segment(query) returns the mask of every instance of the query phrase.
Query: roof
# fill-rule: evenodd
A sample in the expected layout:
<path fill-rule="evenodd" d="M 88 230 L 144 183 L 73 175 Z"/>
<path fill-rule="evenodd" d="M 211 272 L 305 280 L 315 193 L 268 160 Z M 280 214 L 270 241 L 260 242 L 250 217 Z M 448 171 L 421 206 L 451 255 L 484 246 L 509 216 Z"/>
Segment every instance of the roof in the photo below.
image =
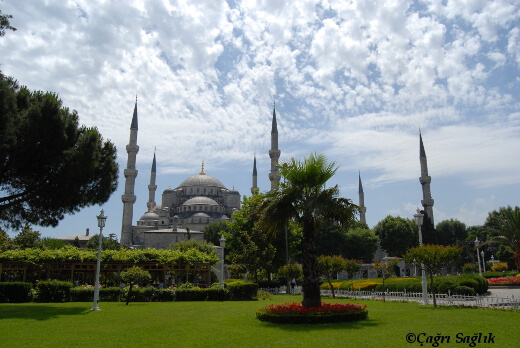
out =
<path fill-rule="evenodd" d="M 200 174 L 193 176 L 186 179 L 180 184 L 178 188 L 190 187 L 197 186 L 201 186 L 216 187 L 225 189 L 225 186 L 217 179 L 208 175 L 204 174 Z"/>
<path fill-rule="evenodd" d="M 80 234 L 82 235 L 73 235 L 62 237 L 57 238 L 57 239 L 62 240 L 69 241 L 67 240 L 73 241 L 77 238 L 81 241 L 87 241 L 91 239 L 92 237 L 96 235 L 96 234 L 86 236 L 85 234 Z"/>
<path fill-rule="evenodd" d="M 182 204 L 185 205 L 209 205 L 218 206 L 219 204 L 217 202 L 210 198 L 201 196 L 197 196 L 189 199 Z"/>

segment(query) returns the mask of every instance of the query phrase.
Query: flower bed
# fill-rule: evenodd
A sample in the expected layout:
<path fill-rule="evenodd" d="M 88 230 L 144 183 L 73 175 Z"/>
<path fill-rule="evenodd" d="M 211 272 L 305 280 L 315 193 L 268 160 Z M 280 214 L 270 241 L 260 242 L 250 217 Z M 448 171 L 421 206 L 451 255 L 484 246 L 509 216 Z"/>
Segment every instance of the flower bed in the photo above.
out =
<path fill-rule="evenodd" d="M 496 286 L 520 286 L 520 277 L 516 276 L 512 277 L 502 277 L 487 279 L 489 285 Z"/>
<path fill-rule="evenodd" d="M 277 305 L 272 304 L 257 311 L 256 315 L 259 320 L 277 323 L 288 323 L 292 324 L 309 323 L 319 323 L 342 322 L 356 321 L 366 319 L 368 315 L 366 305 L 358 304 L 323 303 L 320 307 L 305 308 L 299 303 L 294 302 Z"/>

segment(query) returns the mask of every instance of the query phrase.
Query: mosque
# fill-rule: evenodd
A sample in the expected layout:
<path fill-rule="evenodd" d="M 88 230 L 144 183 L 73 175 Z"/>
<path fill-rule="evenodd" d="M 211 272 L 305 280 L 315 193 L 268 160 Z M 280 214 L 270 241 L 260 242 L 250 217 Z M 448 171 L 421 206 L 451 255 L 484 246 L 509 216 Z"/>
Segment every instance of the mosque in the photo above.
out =
<path fill-rule="evenodd" d="M 229 221 L 233 213 L 240 209 L 240 193 L 233 188 L 228 190 L 218 179 L 206 174 L 204 170 L 204 162 L 199 173 L 186 179 L 176 188 L 168 188 L 162 192 L 162 200 L 160 204 L 156 204 L 155 200 L 156 184 L 156 157 L 154 153 L 151 170 L 147 208 L 147 212 L 139 218 L 136 225 L 132 225 L 133 217 L 133 206 L 136 200 L 134 192 L 135 180 L 138 173 L 136 169 L 136 156 L 139 150 L 137 143 L 138 123 L 137 101 L 136 101 L 130 129 L 130 139 L 126 149 L 128 154 L 127 167 L 124 171 L 125 181 L 125 192 L 122 196 L 123 208 L 121 243 L 128 247 L 146 247 L 162 249 L 178 241 L 191 239 L 198 240 L 203 240 L 203 228 L 212 222 Z M 276 111 L 273 107 L 271 146 L 269 153 L 271 160 L 271 171 L 269 175 L 272 190 L 278 185 L 280 178 L 277 166 L 280 153 L 278 146 L 278 135 L 276 119 Z M 253 184 L 251 189 L 252 195 L 258 189 L 257 182 L 256 155 L 255 154 L 253 168 Z"/>
<path fill-rule="evenodd" d="M 125 192 L 122 196 L 123 208 L 122 228 L 120 241 L 124 246 L 163 249 L 176 242 L 191 239 L 203 241 L 203 228 L 209 224 L 214 222 L 231 220 L 233 212 L 240 210 L 240 193 L 234 189 L 228 189 L 218 179 L 206 174 L 204 170 L 204 162 L 199 173 L 184 180 L 175 190 L 170 187 L 163 191 L 161 204 L 156 204 L 155 200 L 156 184 L 156 157 L 154 153 L 150 175 L 149 198 L 147 204 L 147 211 L 133 226 L 133 206 L 136 200 L 134 192 L 135 180 L 138 173 L 136 169 L 136 156 L 139 150 L 137 143 L 138 124 L 137 101 L 136 99 L 130 130 L 130 136 L 129 143 L 126 148 L 128 154 L 127 167 L 124 171 L 125 181 Z M 433 201 L 431 197 L 430 186 L 431 178 L 428 174 L 426 155 L 423 144 L 422 135 L 420 135 L 420 153 L 421 175 L 419 180 L 422 186 L 423 196 L 422 204 L 425 212 L 433 224 Z M 271 161 L 271 167 L 269 175 L 272 190 L 276 189 L 280 180 L 280 176 L 277 165 L 281 153 L 278 147 L 278 134 L 275 105 L 273 107 L 271 138 L 271 147 L 269 154 Z M 359 204 L 360 222 L 366 223 L 365 213 L 364 194 L 361 177 L 359 173 Z M 256 154 L 253 165 L 251 194 L 258 190 L 257 181 Z"/>

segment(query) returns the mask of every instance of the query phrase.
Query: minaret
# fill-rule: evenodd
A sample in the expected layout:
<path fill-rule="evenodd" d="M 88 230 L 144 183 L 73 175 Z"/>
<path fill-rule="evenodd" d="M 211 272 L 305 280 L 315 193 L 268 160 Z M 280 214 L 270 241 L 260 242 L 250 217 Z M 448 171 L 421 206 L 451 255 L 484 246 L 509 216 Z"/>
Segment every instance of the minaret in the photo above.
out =
<path fill-rule="evenodd" d="M 152 164 L 150 180 L 150 184 L 148 185 L 149 193 L 149 199 L 147 203 L 147 207 L 149 212 L 152 212 L 156 205 L 155 200 L 155 192 L 157 188 L 156 183 L 156 155 L 154 151 L 154 155 Z"/>
<path fill-rule="evenodd" d="M 257 177 L 256 158 L 256 152 L 254 155 L 254 161 L 252 179 L 252 183 L 251 192 L 253 196 L 258 189 L 257 182 Z"/>
<path fill-rule="evenodd" d="M 359 174 L 359 202 L 360 222 L 367 224 L 366 223 L 366 219 L 365 215 L 366 211 L 366 207 L 364 205 L 364 193 L 361 180 L 360 173 Z"/>
<path fill-rule="evenodd" d="M 271 191 L 276 190 L 279 184 L 280 178 L 279 170 L 277 166 L 280 155 L 280 151 L 278 148 L 278 135 L 276 117 L 275 105 L 273 105 L 272 131 L 271 134 L 271 148 L 269 152 L 269 155 L 271 159 L 271 170 L 269 174 L 269 179 L 271 182 Z"/>
<path fill-rule="evenodd" d="M 129 143 L 126 148 L 128 154 L 127 167 L 124 171 L 125 181 L 125 192 L 122 196 L 122 201 L 124 205 L 123 212 L 121 238 L 121 244 L 128 246 L 132 245 L 132 231 L 133 209 L 133 205 L 136 200 L 136 196 L 134 195 L 135 179 L 138 173 L 136 169 L 136 156 L 139 150 L 139 146 L 137 144 L 138 122 L 137 109 L 137 95 L 134 110 L 130 131 L 130 136 Z"/>
<path fill-rule="evenodd" d="M 431 221 L 432 225 L 434 225 L 433 210 L 434 201 L 431 196 L 430 186 L 431 178 L 428 174 L 427 162 L 427 158 L 425 152 L 422 138 L 422 134 L 420 132 L 420 156 L 421 176 L 419 180 L 422 186 L 423 195 L 423 199 L 421 202 L 424 208 L 424 210 L 427 214 Z"/>

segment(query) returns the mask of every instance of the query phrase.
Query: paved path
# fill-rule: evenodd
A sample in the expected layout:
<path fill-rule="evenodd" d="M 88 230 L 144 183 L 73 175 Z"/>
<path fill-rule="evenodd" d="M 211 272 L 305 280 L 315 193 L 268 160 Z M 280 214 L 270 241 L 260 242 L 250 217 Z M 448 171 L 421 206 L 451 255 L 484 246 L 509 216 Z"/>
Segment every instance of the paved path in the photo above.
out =
<path fill-rule="evenodd" d="M 491 292 L 489 296 L 498 297 L 510 297 L 514 296 L 515 300 L 520 298 L 520 287 L 511 287 L 505 288 L 489 287 L 488 291 Z"/>

